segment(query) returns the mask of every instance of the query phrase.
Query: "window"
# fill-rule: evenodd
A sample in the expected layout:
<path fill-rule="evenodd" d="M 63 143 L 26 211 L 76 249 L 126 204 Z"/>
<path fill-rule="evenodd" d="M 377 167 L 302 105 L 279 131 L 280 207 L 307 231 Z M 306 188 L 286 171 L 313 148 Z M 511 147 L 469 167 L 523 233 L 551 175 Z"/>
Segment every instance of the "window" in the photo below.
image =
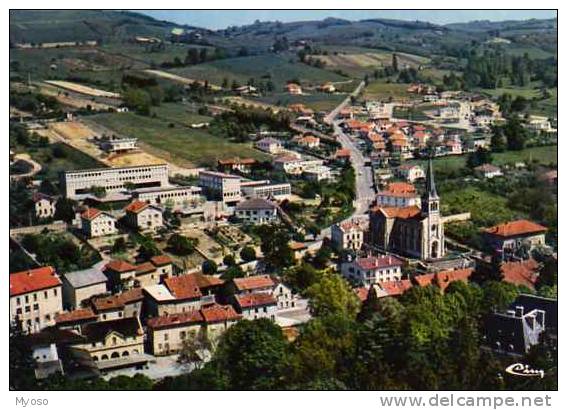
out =
<path fill-rule="evenodd" d="M 33 309 L 34 311 L 39 310 L 39 305 L 38 304 L 34 304 L 33 307 Z"/>
<path fill-rule="evenodd" d="M 58 292 L 57 294 L 57 289 L 54 289 L 54 296 L 57 296 Z"/>
<path fill-rule="evenodd" d="M 31 310 L 30 306 L 26 306 L 25 308 L 25 312 L 27 313 L 31 311 Z"/>
<path fill-rule="evenodd" d="M 16 300 L 16 304 L 18 305 L 22 304 L 21 303 L 20 297 L 17 297 Z"/>
<path fill-rule="evenodd" d="M 34 293 L 33 296 L 33 300 L 36 301 L 37 301 L 37 293 Z"/>
<path fill-rule="evenodd" d="M 168 335 L 166 332 L 164 335 L 164 340 L 167 341 L 168 339 Z"/>
<path fill-rule="evenodd" d="M 44 291 L 44 298 L 47 299 L 48 297 L 48 292 L 46 291 Z"/>

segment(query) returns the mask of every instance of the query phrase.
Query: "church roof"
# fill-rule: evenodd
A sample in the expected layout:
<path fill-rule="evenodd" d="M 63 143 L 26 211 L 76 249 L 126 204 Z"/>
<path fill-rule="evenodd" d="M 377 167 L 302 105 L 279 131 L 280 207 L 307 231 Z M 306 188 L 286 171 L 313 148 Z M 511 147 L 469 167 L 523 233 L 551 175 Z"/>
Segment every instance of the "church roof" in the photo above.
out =
<path fill-rule="evenodd" d="M 435 185 L 432 161 L 430 157 L 428 164 L 428 167 L 426 175 L 426 193 L 431 197 L 436 197 L 437 195 L 436 187 Z"/>
<path fill-rule="evenodd" d="M 390 218 L 410 219 L 419 216 L 421 213 L 421 209 L 416 206 L 410 206 L 406 207 L 381 207 L 376 210 L 382 213 L 385 217 Z"/>

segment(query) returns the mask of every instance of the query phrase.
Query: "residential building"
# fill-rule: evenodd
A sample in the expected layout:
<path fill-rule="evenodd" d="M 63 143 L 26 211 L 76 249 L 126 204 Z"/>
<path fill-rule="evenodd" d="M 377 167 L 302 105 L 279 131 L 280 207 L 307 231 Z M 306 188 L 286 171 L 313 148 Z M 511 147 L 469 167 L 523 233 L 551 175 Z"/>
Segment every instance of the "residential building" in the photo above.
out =
<path fill-rule="evenodd" d="M 141 314 L 142 310 L 142 306 L 144 299 L 144 295 L 141 288 L 133 288 L 114 295 L 103 297 L 98 297 L 91 299 L 91 305 L 95 312 L 99 321 L 114 320 L 124 318 L 138 318 Z"/>
<path fill-rule="evenodd" d="M 548 228 L 528 220 L 521 219 L 504 223 L 485 229 L 483 233 L 484 240 L 490 248 L 497 252 L 508 253 L 513 253 L 518 249 L 522 248 L 529 252 L 535 247 L 540 246 L 545 246 L 545 235 Z"/>
<path fill-rule="evenodd" d="M 318 148 L 320 145 L 320 140 L 319 138 L 312 135 L 308 135 L 304 136 L 300 136 L 296 138 L 294 138 L 294 141 L 300 146 L 310 148 Z"/>
<path fill-rule="evenodd" d="M 408 183 L 397 182 L 395 183 L 390 183 L 385 190 L 379 191 L 376 196 L 376 205 L 383 207 L 409 207 L 413 206 L 420 207 L 421 203 L 420 197 L 417 192 L 414 186 Z"/>
<path fill-rule="evenodd" d="M 243 319 L 252 320 L 263 318 L 266 318 L 274 321 L 278 306 L 277 301 L 273 295 L 268 293 L 251 293 L 249 294 L 243 294 L 235 295 L 234 298 L 236 311 L 241 314 Z"/>
<path fill-rule="evenodd" d="M 303 94 L 302 89 L 300 85 L 295 83 L 288 83 L 287 85 L 286 83 L 285 90 L 290 94 L 295 95 L 299 95 Z"/>
<path fill-rule="evenodd" d="M 542 116 L 537 116 L 531 115 L 528 120 L 526 127 L 530 130 L 536 132 L 540 132 L 553 133 L 557 132 L 557 129 L 553 128 L 549 119 L 549 118 Z"/>
<path fill-rule="evenodd" d="M 474 168 L 474 171 L 477 176 L 489 179 L 500 176 L 504 175 L 503 174 L 500 168 L 491 164 L 484 164 Z"/>
<path fill-rule="evenodd" d="M 361 249 L 364 243 L 364 234 L 368 227 L 368 223 L 361 223 L 358 219 L 335 224 L 331 228 L 331 241 L 334 247 L 339 251 L 348 249 L 351 250 L 356 251 Z"/>
<path fill-rule="evenodd" d="M 421 200 L 421 207 L 414 206 L 406 207 L 376 207 L 370 211 L 370 238 L 373 245 L 386 251 L 398 253 L 425 260 L 437 259 L 445 257 L 444 222 L 440 212 L 440 198 L 437 193 L 434 178 L 431 159 L 428 166 L 425 190 Z"/>
<path fill-rule="evenodd" d="M 248 198 L 265 198 L 263 199 L 272 198 L 279 201 L 291 198 L 291 183 L 271 183 L 265 180 L 263 181 L 245 181 L 241 182 L 242 195 Z"/>
<path fill-rule="evenodd" d="M 534 290 L 539 275 L 539 271 L 541 267 L 539 263 L 530 257 L 529 259 L 525 260 L 506 262 L 501 264 L 500 269 L 502 276 L 502 281 L 518 286 L 522 286 Z"/>
<path fill-rule="evenodd" d="M 236 206 L 235 210 L 235 214 L 238 219 L 245 223 L 254 224 L 260 224 L 276 222 L 278 218 L 277 206 L 273 202 L 260 198 L 255 198 L 243 201 Z"/>
<path fill-rule="evenodd" d="M 136 267 L 128 262 L 121 260 L 111 260 L 105 267 L 103 271 L 109 279 L 109 286 L 112 290 L 133 288 L 136 275 Z"/>
<path fill-rule="evenodd" d="M 93 238 L 103 236 L 116 234 L 118 231 L 116 227 L 116 219 L 111 214 L 99 210 L 95 208 L 89 208 L 81 214 L 81 229 L 84 235 L 89 238 Z"/>
<path fill-rule="evenodd" d="M 364 287 L 381 282 L 385 282 L 401 280 L 403 262 L 399 259 L 393 256 L 368 256 L 370 257 L 356 258 L 354 261 L 341 264 L 341 272 L 344 277 L 353 281 L 361 283 Z"/>
<path fill-rule="evenodd" d="M 254 158 L 240 158 L 235 158 L 218 160 L 218 165 L 219 171 L 223 172 L 232 171 L 237 171 L 246 174 L 251 172 L 252 168 L 257 162 Z"/>
<path fill-rule="evenodd" d="M 55 324 L 57 328 L 62 329 L 69 329 L 80 330 L 80 326 L 87 323 L 94 322 L 98 320 L 98 316 L 91 307 L 86 307 L 84 308 L 77 309 L 70 311 L 64 311 L 57 314 L 55 318 Z"/>
<path fill-rule="evenodd" d="M 279 310 L 284 309 L 295 308 L 297 299 L 295 295 L 292 293 L 291 289 L 282 282 L 278 282 L 275 286 L 272 291 L 272 295 L 273 295 L 277 302 L 277 309 Z"/>
<path fill-rule="evenodd" d="M 285 155 L 277 157 L 273 160 L 273 164 L 275 169 L 293 175 L 300 175 L 307 169 L 324 165 L 323 164 L 323 161 L 316 159 L 303 159 L 299 156 L 289 155 Z"/>
<path fill-rule="evenodd" d="M 385 293 L 389 297 L 398 297 L 402 295 L 412 287 L 411 280 L 407 279 L 400 280 L 395 280 L 377 283 L 378 288 L 381 294 Z"/>
<path fill-rule="evenodd" d="M 62 283 L 55 271 L 50 265 L 38 268 L 9 274 L 10 292 L 10 325 L 19 328 L 26 333 L 35 333 L 55 323 L 55 315 L 59 312 L 63 310 L 62 303 Z"/>
<path fill-rule="evenodd" d="M 98 267 L 93 267 L 88 269 L 70 272 L 62 275 L 63 304 L 67 309 L 74 310 L 80 308 L 84 302 L 96 295 L 100 295 L 106 293 L 108 289 L 107 286 L 108 278 Z"/>
<path fill-rule="evenodd" d="M 147 321 L 148 337 L 148 341 L 152 354 L 157 356 L 177 353 L 183 349 L 184 344 L 192 340 L 199 339 L 213 343 L 227 330 L 241 319 L 241 315 L 237 314 L 231 305 L 223 306 L 214 304 L 212 305 L 188 312 L 171 314 L 150 319 Z"/>
<path fill-rule="evenodd" d="M 137 149 L 137 138 L 110 138 L 102 141 L 101 146 L 106 151 L 113 153 L 120 153 L 129 151 Z"/>
<path fill-rule="evenodd" d="M 473 268 L 466 268 L 464 269 L 448 270 L 439 272 L 417 275 L 412 278 L 414 282 L 417 286 L 424 287 L 431 285 L 437 286 L 443 293 L 450 284 L 456 281 L 461 281 L 467 283 L 473 272 Z"/>
<path fill-rule="evenodd" d="M 425 178 L 425 173 L 422 167 L 418 165 L 409 164 L 405 164 L 400 166 L 396 169 L 396 174 L 400 177 L 413 184 L 416 180 Z"/>
<path fill-rule="evenodd" d="M 314 181 L 318 182 L 323 180 L 327 180 L 331 179 L 331 170 L 328 166 L 320 165 L 322 166 L 310 167 L 304 170 L 302 175 L 306 180 L 310 181 Z"/>
<path fill-rule="evenodd" d="M 267 293 L 271 293 L 275 286 L 276 286 L 276 282 L 268 275 L 258 275 L 254 276 L 250 276 L 241 278 L 235 278 L 231 281 L 227 283 L 228 293 L 233 294 Z"/>
<path fill-rule="evenodd" d="M 260 140 L 255 143 L 256 148 L 261 150 L 270 154 L 280 154 L 283 150 L 283 144 L 278 140 L 271 137 L 267 137 Z"/>
<path fill-rule="evenodd" d="M 234 205 L 241 200 L 241 179 L 239 176 L 210 171 L 199 171 L 199 184 L 203 189 L 209 199 L 220 201 L 228 205 Z"/>
<path fill-rule="evenodd" d="M 145 202 L 139 200 L 135 200 L 124 208 L 126 214 L 124 218 L 125 222 L 131 227 L 143 232 L 146 231 L 155 231 L 164 226 L 163 223 L 162 211 L 158 208 Z"/>
<path fill-rule="evenodd" d="M 34 203 L 35 211 L 36 219 L 53 218 L 56 210 L 56 198 L 44 194 L 39 192 L 35 192 L 32 196 L 32 200 Z"/>
<path fill-rule="evenodd" d="M 92 187 L 100 187 L 105 189 L 107 193 L 123 191 L 127 186 L 132 185 L 137 188 L 162 187 L 168 185 L 168 164 L 161 165 L 150 165 L 115 168 L 105 168 L 70 171 L 66 171 L 61 174 L 61 185 L 67 198 L 77 199 L 83 194 L 89 193 Z"/>

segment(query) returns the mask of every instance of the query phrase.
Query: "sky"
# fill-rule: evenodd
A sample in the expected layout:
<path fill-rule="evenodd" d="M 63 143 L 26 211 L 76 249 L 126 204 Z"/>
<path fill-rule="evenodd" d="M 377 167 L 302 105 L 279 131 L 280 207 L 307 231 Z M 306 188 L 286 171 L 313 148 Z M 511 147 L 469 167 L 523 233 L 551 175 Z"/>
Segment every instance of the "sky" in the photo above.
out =
<path fill-rule="evenodd" d="M 233 25 L 244 25 L 253 23 L 256 19 L 263 21 L 277 21 L 286 22 L 308 20 L 319 20 L 328 17 L 334 17 L 352 20 L 357 20 L 375 18 L 383 18 L 426 21 L 438 24 L 443 24 L 476 20 L 490 20 L 494 21 L 509 20 L 520 20 L 534 18 L 556 18 L 556 10 L 234 10 L 136 10 L 158 19 L 171 21 L 180 24 L 185 24 L 212 29 L 221 29 Z"/>

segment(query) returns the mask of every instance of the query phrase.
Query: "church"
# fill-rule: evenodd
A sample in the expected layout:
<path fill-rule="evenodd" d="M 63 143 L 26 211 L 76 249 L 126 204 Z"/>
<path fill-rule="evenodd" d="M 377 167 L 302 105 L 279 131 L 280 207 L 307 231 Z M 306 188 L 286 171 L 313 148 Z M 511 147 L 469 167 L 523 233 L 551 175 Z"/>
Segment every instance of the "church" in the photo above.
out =
<path fill-rule="evenodd" d="M 440 199 L 436 190 L 431 158 L 430 158 L 426 175 L 426 188 L 421 200 L 421 207 L 416 206 L 398 207 L 375 207 L 370 214 L 370 239 L 373 246 L 382 250 L 424 260 L 435 260 L 445 257 L 445 248 L 443 219 L 440 213 Z"/>

